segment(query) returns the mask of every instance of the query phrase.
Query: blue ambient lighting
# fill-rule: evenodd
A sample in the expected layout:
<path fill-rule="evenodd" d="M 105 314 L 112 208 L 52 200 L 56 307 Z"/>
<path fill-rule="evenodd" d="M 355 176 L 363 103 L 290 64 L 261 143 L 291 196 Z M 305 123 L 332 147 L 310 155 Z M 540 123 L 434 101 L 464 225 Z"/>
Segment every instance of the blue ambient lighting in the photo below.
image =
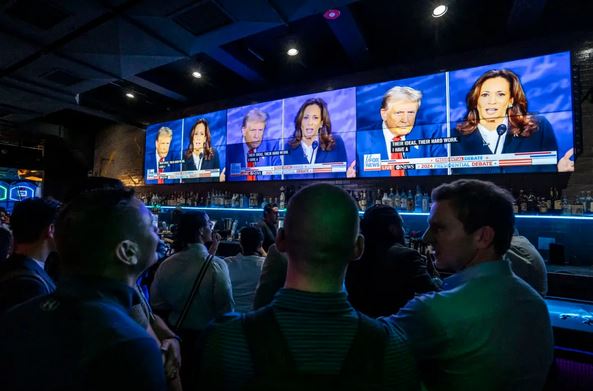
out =
<path fill-rule="evenodd" d="M 560 220 L 586 220 L 593 221 L 593 216 L 575 216 L 553 215 L 515 215 L 516 218 L 521 219 L 537 219 Z M 181 206 L 180 208 L 183 210 L 215 211 L 244 212 L 262 212 L 263 208 L 235 208 L 213 207 L 199 207 Z M 400 215 L 405 216 L 429 216 L 429 212 L 399 212 Z M 160 209 L 171 210 L 178 208 L 177 206 L 160 206 Z M 279 212 L 285 212 L 285 209 L 280 209 Z M 363 216 L 364 212 L 361 211 L 358 213 Z M 152 208 L 152 205 L 147 207 Z"/>

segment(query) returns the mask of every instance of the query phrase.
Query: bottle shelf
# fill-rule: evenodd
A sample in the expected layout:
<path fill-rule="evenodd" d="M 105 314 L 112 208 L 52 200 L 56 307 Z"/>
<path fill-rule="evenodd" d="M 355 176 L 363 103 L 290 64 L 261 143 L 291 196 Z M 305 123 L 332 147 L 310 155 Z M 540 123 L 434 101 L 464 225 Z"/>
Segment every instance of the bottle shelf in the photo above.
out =
<path fill-rule="evenodd" d="M 179 208 L 183 210 L 215 211 L 240 212 L 263 212 L 263 208 L 236 208 L 214 207 L 186 206 L 158 206 L 148 205 L 147 207 L 151 209 L 172 210 Z M 517 214 L 514 216 L 518 219 L 535 219 L 558 220 L 580 220 L 593 221 L 593 215 L 541 215 Z M 403 216 L 429 216 L 429 212 L 418 212 L 398 211 L 399 214 Z M 280 209 L 279 212 L 284 213 L 286 209 Z M 360 211 L 359 214 L 363 215 L 364 211 Z"/>

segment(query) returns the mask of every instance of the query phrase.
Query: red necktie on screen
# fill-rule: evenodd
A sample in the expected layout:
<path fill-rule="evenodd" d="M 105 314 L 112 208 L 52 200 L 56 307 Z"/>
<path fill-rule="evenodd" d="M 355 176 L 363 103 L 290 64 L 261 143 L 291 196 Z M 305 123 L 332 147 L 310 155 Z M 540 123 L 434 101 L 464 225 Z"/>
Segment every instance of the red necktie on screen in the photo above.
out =
<path fill-rule="evenodd" d="M 255 149 L 250 149 L 248 152 L 248 154 L 247 159 L 248 159 L 247 163 L 247 167 L 250 168 L 255 167 L 255 162 L 253 161 L 249 161 L 250 156 L 255 153 Z M 254 181 L 256 180 L 256 176 L 254 175 L 247 175 L 247 181 Z"/>
<path fill-rule="evenodd" d="M 158 178 L 157 181 L 158 184 L 163 184 L 164 182 L 164 180 L 161 175 L 164 171 L 164 168 L 159 164 L 163 162 L 164 162 L 164 158 L 162 156 L 159 160 L 159 162 L 157 165 Z"/>
<path fill-rule="evenodd" d="M 405 170 L 390 169 L 390 176 L 405 176 Z M 403 153 L 401 152 L 392 152 L 390 158 L 391 159 L 403 159 Z M 401 141 L 401 137 L 397 136 L 392 139 L 392 142 L 397 142 Z M 391 144 L 390 147 L 391 149 Z"/>

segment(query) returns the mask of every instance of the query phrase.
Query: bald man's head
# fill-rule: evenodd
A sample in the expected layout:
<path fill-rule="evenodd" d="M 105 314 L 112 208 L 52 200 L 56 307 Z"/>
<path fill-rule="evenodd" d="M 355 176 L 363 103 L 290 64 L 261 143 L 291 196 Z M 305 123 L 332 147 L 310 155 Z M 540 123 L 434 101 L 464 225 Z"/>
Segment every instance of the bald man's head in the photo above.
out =
<path fill-rule="evenodd" d="M 343 190 L 335 186 L 327 184 L 317 184 L 307 187 L 296 193 L 289 202 L 284 226 L 284 251 L 288 252 L 290 261 L 298 263 L 308 269 L 343 270 L 347 263 L 359 257 L 362 250 L 362 241 L 359 237 L 359 224 L 358 211 L 355 203 L 351 196 Z"/>

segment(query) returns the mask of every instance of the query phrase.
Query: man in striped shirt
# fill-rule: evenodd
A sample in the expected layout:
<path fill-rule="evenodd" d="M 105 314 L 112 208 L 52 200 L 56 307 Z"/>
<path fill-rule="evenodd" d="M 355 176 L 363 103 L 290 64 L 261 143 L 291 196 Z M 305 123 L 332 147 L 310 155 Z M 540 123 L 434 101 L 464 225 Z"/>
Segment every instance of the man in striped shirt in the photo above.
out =
<path fill-rule="evenodd" d="M 419 389 L 416 368 L 403 335 L 394 330 L 388 330 L 379 323 L 358 313 L 348 302 L 343 287 L 347 264 L 359 258 L 364 248 L 364 239 L 359 233 L 359 221 L 355 202 L 344 190 L 328 184 L 317 184 L 301 190 L 290 200 L 284 227 L 277 235 L 278 250 L 288 253 L 288 266 L 285 286 L 275 296 L 271 304 L 247 315 L 229 314 L 211 326 L 204 341 L 201 364 L 197 374 L 199 383 L 207 389 L 244 389 L 247 385 L 270 384 L 277 380 L 294 383 L 305 378 L 314 382 L 323 377 L 332 377 L 333 385 L 343 381 L 347 383 L 354 377 L 360 386 L 370 385 L 399 390 Z M 261 356 L 280 359 L 267 360 Z"/>

